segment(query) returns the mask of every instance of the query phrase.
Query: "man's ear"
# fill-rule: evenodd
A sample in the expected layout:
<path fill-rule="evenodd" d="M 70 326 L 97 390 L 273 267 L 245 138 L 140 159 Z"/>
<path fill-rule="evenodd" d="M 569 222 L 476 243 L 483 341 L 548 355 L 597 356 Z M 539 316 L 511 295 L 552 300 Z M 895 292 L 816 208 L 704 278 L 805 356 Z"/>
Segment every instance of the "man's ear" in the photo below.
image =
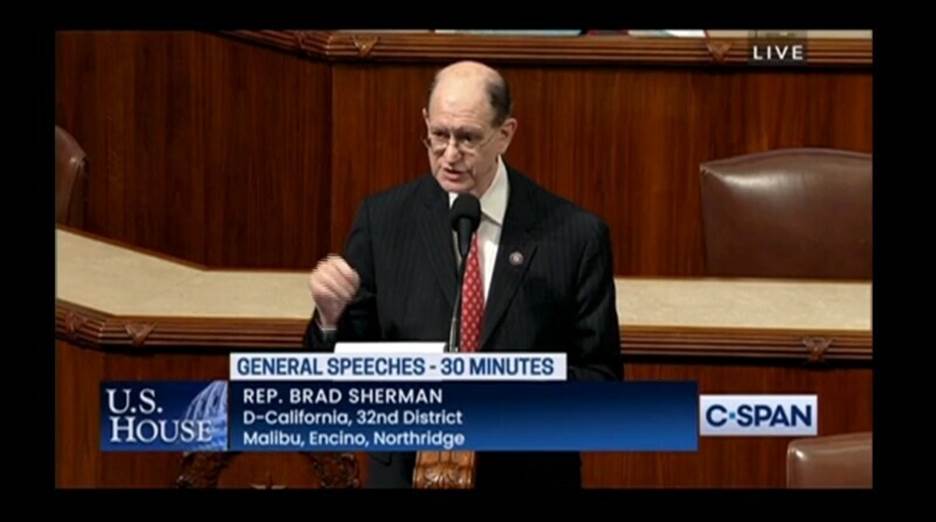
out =
<path fill-rule="evenodd" d="M 501 134 L 502 142 L 499 153 L 504 154 L 508 148 L 518 127 L 518 122 L 515 118 L 507 118 L 499 130 Z"/>

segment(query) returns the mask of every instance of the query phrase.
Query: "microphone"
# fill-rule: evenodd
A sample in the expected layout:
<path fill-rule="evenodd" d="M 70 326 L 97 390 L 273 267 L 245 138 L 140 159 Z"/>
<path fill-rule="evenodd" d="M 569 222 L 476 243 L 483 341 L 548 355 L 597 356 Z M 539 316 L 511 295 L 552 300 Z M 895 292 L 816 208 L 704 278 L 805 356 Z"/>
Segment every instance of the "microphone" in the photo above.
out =
<path fill-rule="evenodd" d="M 466 258 L 469 252 L 472 234 L 477 230 L 480 222 L 481 213 L 479 199 L 470 194 L 461 194 L 455 200 L 450 211 L 450 222 L 453 229 L 457 233 L 459 253 L 462 259 Z"/>
<path fill-rule="evenodd" d="M 458 352 L 460 339 L 460 316 L 462 301 L 461 289 L 466 265 L 465 261 L 469 253 L 472 237 L 479 226 L 481 214 L 479 199 L 471 194 L 461 194 L 455 200 L 450 211 L 450 225 L 456 233 L 460 259 L 457 270 L 455 300 L 450 325 L 450 332 L 447 352 Z"/>

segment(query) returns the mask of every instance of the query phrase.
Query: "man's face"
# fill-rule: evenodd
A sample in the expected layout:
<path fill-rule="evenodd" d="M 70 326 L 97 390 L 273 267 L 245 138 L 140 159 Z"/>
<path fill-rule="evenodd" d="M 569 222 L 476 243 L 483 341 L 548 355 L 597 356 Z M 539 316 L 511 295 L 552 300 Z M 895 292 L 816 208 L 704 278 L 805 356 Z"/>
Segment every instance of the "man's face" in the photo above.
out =
<path fill-rule="evenodd" d="M 516 122 L 511 118 L 496 128 L 492 124 L 494 113 L 482 83 L 469 81 L 452 80 L 447 82 L 440 82 L 433 93 L 428 109 L 423 110 L 427 131 L 429 160 L 432 173 L 444 191 L 459 193 L 471 193 L 480 198 L 490 185 L 496 173 L 498 155 L 503 154 L 509 145 Z"/>

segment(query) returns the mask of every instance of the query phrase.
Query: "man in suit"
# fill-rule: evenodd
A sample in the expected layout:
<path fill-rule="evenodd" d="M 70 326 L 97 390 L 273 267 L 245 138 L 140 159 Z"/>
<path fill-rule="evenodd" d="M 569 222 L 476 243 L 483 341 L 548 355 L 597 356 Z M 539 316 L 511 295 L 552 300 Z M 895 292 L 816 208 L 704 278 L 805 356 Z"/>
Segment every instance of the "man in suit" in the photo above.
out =
<path fill-rule="evenodd" d="M 466 298 L 462 313 L 461 351 L 533 351 L 566 353 L 570 380 L 620 380 L 619 337 L 609 231 L 604 221 L 543 189 L 502 161 L 519 123 L 512 117 L 509 88 L 499 73 L 477 62 L 457 62 L 438 72 L 431 88 L 428 105 L 423 111 L 427 132 L 425 139 L 431 174 L 366 199 L 358 211 L 342 257 L 333 254 L 320 262 L 309 277 L 309 288 L 317 308 L 306 334 L 306 345 L 313 350 L 332 351 L 335 341 L 447 341 L 456 291 L 457 250 L 449 218 L 450 206 L 459 193 L 471 193 L 480 199 L 482 218 L 469 252 L 462 291 Z M 477 456 L 476 487 L 580 487 L 580 457 L 578 453 L 482 453 Z M 371 454 L 367 485 L 374 487 L 410 487 L 415 455 L 411 453 Z"/>

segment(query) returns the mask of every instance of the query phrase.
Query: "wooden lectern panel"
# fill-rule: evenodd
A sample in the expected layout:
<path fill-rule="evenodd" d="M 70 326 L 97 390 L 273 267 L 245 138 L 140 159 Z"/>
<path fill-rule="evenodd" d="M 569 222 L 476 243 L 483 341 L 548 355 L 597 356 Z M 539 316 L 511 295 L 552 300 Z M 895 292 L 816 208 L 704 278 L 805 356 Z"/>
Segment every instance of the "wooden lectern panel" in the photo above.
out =
<path fill-rule="evenodd" d="M 187 458 L 177 453 L 105 453 L 100 451 L 100 383 L 109 380 L 210 380 L 227 378 L 230 351 L 299 350 L 311 306 L 303 297 L 306 273 L 243 272 L 232 284 L 229 273 L 190 266 L 60 229 L 56 318 L 56 484 L 62 487 L 354 487 L 366 483 L 367 459 L 361 454 L 251 454 Z M 625 380 L 696 380 L 701 393 L 805 393 L 819 396 L 819 436 L 872 430 L 873 408 L 871 357 L 870 284 L 785 281 L 617 278 L 616 283 Z M 583 454 L 583 487 L 785 487 L 786 438 L 703 438 L 696 453 L 587 452 Z M 417 487 L 472 487 L 472 452 L 423 452 L 415 478 Z M 233 283 L 252 298 L 247 304 L 221 298 Z M 297 287 L 293 296 L 283 285 L 283 277 Z M 184 292 L 173 284 L 177 275 L 186 282 Z M 173 304 L 173 294 L 187 301 Z M 255 293 L 265 286 L 276 291 Z M 262 311 L 273 315 L 252 317 Z"/>
<path fill-rule="evenodd" d="M 417 489 L 473 489 L 475 485 L 476 473 L 476 453 L 472 451 L 419 451 L 417 455 L 414 471 L 413 482 L 413 487 Z"/>

